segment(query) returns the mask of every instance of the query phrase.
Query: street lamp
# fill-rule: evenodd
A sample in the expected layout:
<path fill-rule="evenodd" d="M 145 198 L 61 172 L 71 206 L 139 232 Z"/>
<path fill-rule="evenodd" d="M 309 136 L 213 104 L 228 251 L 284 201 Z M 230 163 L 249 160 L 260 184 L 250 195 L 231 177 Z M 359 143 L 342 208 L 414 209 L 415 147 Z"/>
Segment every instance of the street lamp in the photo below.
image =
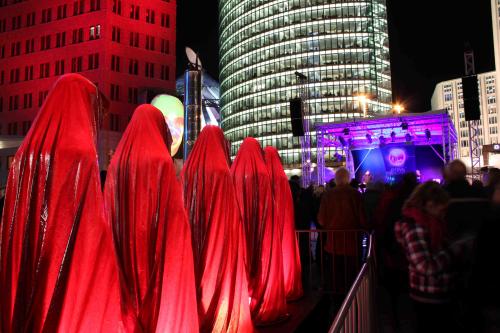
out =
<path fill-rule="evenodd" d="M 398 103 L 398 104 L 393 105 L 393 109 L 395 112 L 395 113 L 399 114 L 405 111 L 405 109 L 403 105 Z"/>
<path fill-rule="evenodd" d="M 360 104 L 363 112 L 363 116 L 366 117 L 367 115 L 367 103 L 369 100 L 367 96 L 365 95 L 357 95 L 356 98 Z"/>

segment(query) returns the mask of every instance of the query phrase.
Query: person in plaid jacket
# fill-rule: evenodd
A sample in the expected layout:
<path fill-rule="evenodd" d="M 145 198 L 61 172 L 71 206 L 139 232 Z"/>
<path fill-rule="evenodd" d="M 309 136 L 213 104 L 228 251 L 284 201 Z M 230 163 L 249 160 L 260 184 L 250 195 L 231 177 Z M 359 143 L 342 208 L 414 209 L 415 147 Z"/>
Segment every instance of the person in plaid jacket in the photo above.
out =
<path fill-rule="evenodd" d="M 395 224 L 395 233 L 397 241 L 402 247 L 408 260 L 410 295 L 414 303 L 416 315 L 418 332 L 442 332 L 457 331 L 451 328 L 454 323 L 452 296 L 454 285 L 455 275 L 453 271 L 454 261 L 458 254 L 455 247 L 448 247 L 446 243 L 446 227 L 442 218 L 446 209 L 449 198 L 448 194 L 435 182 L 427 182 L 418 186 L 404 205 L 402 213 L 403 219 Z"/>

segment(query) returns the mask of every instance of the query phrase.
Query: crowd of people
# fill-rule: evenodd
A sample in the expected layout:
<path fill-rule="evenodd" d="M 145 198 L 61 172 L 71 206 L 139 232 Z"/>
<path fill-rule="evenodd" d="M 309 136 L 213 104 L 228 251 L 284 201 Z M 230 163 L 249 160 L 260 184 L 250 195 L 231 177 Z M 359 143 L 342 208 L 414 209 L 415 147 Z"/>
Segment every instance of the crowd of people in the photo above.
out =
<path fill-rule="evenodd" d="M 325 186 L 312 186 L 301 190 L 296 176 L 289 179 L 294 199 L 297 229 L 317 229 L 330 231 L 340 231 L 362 229 L 374 233 L 379 285 L 387 290 L 392 308 L 392 323 L 395 328 L 399 327 L 398 297 L 405 293 L 411 298 L 418 332 L 500 332 L 500 270 L 497 265 L 499 252 L 496 240 L 500 234 L 500 170 L 495 168 L 483 168 L 481 181 L 469 182 L 466 167 L 459 159 L 449 163 L 443 170 L 443 185 L 433 181 L 420 183 L 416 173 L 411 172 L 401 176 L 395 184 L 386 184 L 366 177 L 361 185 L 355 181 L 350 181 L 351 176 L 346 168 L 338 168 L 334 178 Z M 342 252 L 336 247 L 343 240 L 333 232 L 323 244 L 324 260 L 341 255 L 345 261 L 354 260 L 352 249 L 360 244 L 345 244 Z M 350 269 L 344 262 L 337 270 Z"/>

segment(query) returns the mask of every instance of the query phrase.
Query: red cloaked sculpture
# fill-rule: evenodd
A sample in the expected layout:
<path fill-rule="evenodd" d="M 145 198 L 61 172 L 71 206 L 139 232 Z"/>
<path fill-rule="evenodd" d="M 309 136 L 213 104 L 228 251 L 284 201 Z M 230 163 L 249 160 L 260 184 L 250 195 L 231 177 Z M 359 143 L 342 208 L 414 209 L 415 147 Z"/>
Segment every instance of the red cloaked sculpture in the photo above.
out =
<path fill-rule="evenodd" d="M 112 243 L 112 238 L 106 223 L 97 161 L 96 142 L 98 123 L 98 93 L 96 87 L 88 80 L 77 74 L 70 74 L 62 77 L 56 82 L 22 144 L 15 156 L 9 173 L 4 210 L 0 230 L 0 331 L 4 333 L 11 332 L 120 332 L 126 330 L 121 318 L 119 288 L 119 278 Z"/>
<path fill-rule="evenodd" d="M 271 180 L 265 164 L 263 152 L 258 141 L 253 138 L 246 138 L 243 142 L 231 168 L 231 172 L 237 195 L 238 202 L 243 220 L 244 230 L 246 237 L 246 263 L 249 282 L 249 292 L 251 299 L 250 306 L 252 317 L 256 325 L 263 325 L 286 319 L 287 311 L 284 284 L 281 250 L 281 234 L 279 224 L 274 222 L 273 215 L 274 204 L 273 200 Z"/>
<path fill-rule="evenodd" d="M 284 171 L 278 151 L 273 146 L 269 146 L 264 149 L 266 165 L 272 181 L 275 202 L 274 217 L 275 221 L 280 227 L 282 239 L 282 249 L 284 278 L 285 292 L 287 300 L 296 300 L 303 296 L 303 292 L 301 276 L 301 266 L 300 257 L 295 230 L 294 209 L 292 196 L 287 177 Z"/>
<path fill-rule="evenodd" d="M 191 227 L 197 291 L 200 332 L 253 332 L 253 326 L 250 315 L 247 278 L 244 260 L 245 239 L 242 230 L 241 217 L 229 168 L 229 152 L 221 129 L 215 126 L 206 126 L 198 138 L 184 166 L 182 174 L 185 203 Z"/>
<path fill-rule="evenodd" d="M 122 302 L 126 307 L 131 307 L 137 316 L 138 326 L 135 331 L 140 332 L 198 332 L 198 324 L 190 230 L 182 199 L 181 187 L 176 178 L 173 162 L 169 152 L 171 137 L 164 118 L 160 111 L 151 105 L 141 105 L 136 109 L 112 159 L 108 172 L 105 189 L 105 200 L 122 280 L 121 285 Z"/>

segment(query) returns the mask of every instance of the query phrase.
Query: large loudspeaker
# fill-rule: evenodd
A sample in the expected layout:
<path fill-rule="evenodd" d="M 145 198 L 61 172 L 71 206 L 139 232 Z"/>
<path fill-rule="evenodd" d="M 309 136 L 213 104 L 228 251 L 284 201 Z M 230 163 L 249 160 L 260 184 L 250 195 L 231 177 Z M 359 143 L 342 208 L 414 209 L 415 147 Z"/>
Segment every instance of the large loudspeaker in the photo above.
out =
<path fill-rule="evenodd" d="M 477 75 L 462 77 L 462 87 L 464 106 L 465 120 L 468 121 L 476 120 L 480 120 L 480 107 L 478 86 Z"/>
<path fill-rule="evenodd" d="M 293 136 L 297 137 L 298 136 L 304 136 L 303 120 L 302 113 L 302 99 L 298 98 L 295 98 L 290 100 L 290 110 L 292 129 Z"/>

